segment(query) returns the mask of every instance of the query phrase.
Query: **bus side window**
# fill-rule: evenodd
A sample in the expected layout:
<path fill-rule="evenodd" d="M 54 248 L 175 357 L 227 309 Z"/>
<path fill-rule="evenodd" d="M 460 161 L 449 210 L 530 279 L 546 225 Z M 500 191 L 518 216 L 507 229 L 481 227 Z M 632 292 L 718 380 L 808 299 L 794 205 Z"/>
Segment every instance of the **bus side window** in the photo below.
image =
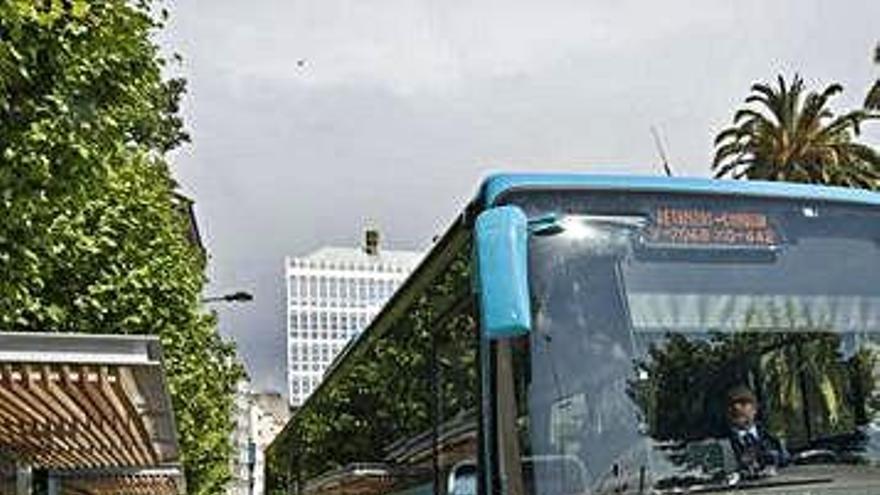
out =
<path fill-rule="evenodd" d="M 452 490 L 445 495 L 476 495 L 476 467 L 478 439 L 478 369 L 477 356 L 478 336 L 472 303 L 467 303 L 466 308 L 451 317 L 436 335 L 435 381 L 438 392 L 436 408 L 436 453 L 441 485 L 446 484 L 445 490 L 441 487 L 440 492 Z"/>
<path fill-rule="evenodd" d="M 447 495 L 477 495 L 477 482 L 478 470 L 475 461 L 462 461 L 452 467 L 448 478 L 447 487 Z"/>

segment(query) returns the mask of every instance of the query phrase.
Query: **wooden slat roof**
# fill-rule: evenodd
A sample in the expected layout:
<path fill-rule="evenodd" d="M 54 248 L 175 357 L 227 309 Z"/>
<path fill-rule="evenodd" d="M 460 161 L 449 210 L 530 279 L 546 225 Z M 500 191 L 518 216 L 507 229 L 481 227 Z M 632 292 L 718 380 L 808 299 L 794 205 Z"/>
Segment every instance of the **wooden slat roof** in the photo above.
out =
<path fill-rule="evenodd" d="M 140 475 L 138 470 L 176 465 L 178 461 L 178 446 L 174 421 L 161 362 L 161 348 L 155 337 L 16 333 L 0 333 L 0 449 L 10 456 L 33 466 L 63 474 L 71 493 L 131 493 L 164 493 L 170 485 L 176 494 L 180 482 L 166 471 L 148 476 Z M 129 469 L 123 477 L 112 469 Z M 94 476 L 95 469 L 108 474 L 103 477 Z M 79 480 L 76 473 L 93 473 Z"/>
<path fill-rule="evenodd" d="M 174 481 L 166 476 L 143 476 L 134 475 L 125 477 L 109 478 L 103 478 L 99 480 L 74 480 L 63 483 L 64 493 L 90 495 L 177 495 L 178 489 Z"/>
<path fill-rule="evenodd" d="M 66 495 L 177 495 L 183 492 L 183 479 L 181 471 L 173 466 L 164 468 L 123 468 L 57 472 L 51 472 L 61 480 L 61 492 Z"/>

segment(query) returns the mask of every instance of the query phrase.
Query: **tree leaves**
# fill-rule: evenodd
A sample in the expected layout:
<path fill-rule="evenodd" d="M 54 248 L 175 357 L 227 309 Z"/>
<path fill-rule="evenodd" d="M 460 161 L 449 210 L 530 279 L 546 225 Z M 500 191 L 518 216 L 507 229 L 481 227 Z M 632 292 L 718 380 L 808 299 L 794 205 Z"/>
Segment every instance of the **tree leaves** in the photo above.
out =
<path fill-rule="evenodd" d="M 790 85 L 779 75 L 776 88 L 760 83 L 752 85 L 752 93 L 744 101 L 751 106 L 736 110 L 732 126 L 719 132 L 715 139 L 715 155 L 712 167 L 716 177 L 726 177 L 828 184 L 874 189 L 880 187 L 880 157 L 867 145 L 855 142 L 854 137 L 860 135 L 862 122 L 880 118 L 880 114 L 859 108 L 837 117 L 827 108 L 828 100 L 842 92 L 842 86 L 832 83 L 822 91 L 805 93 L 803 80 L 796 75 Z"/>
<path fill-rule="evenodd" d="M 871 88 L 866 96 L 864 107 L 871 110 L 880 110 L 880 77 Z M 880 43 L 878 43 L 875 48 L 874 55 L 874 64 L 880 64 Z"/>
<path fill-rule="evenodd" d="M 165 347 L 165 361 L 190 493 L 218 493 L 228 478 L 233 387 L 242 374 L 232 347 L 218 336 L 213 316 L 201 313 L 198 302 L 204 281 L 204 257 L 199 249 L 188 242 L 186 221 L 173 193 L 174 183 L 163 155 L 187 139 L 178 112 L 184 81 L 163 78 L 163 61 L 151 37 L 158 25 L 150 2 L 131 3 L 124 0 L 82 0 L 38 2 L 27 0 L 0 1 L 0 322 L 1 330 L 63 332 L 158 334 Z"/>

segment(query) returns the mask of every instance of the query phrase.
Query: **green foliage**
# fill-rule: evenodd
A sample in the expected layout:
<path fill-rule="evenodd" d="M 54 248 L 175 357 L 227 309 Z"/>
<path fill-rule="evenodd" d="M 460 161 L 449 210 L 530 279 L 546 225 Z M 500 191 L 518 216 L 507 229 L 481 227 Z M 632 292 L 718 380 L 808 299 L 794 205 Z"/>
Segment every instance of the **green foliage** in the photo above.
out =
<path fill-rule="evenodd" d="M 868 93 L 865 100 L 864 105 L 865 109 L 880 110 L 880 77 L 878 79 L 871 88 Z M 880 64 L 880 44 L 879 42 L 875 48 L 874 57 L 874 64 Z"/>
<path fill-rule="evenodd" d="M 827 108 L 828 101 L 843 90 L 839 84 L 832 84 L 822 91 L 805 93 L 803 80 L 797 75 L 790 85 L 779 75 L 777 88 L 762 84 L 752 85 L 752 94 L 744 101 L 751 106 L 736 111 L 732 126 L 719 133 L 715 140 L 715 158 L 712 167 L 718 177 L 724 177 L 829 184 L 870 189 L 876 189 L 880 183 L 880 154 L 872 147 L 854 140 L 863 122 L 880 117 L 871 111 L 860 109 L 836 116 Z"/>
<path fill-rule="evenodd" d="M 0 2 L 0 266 L 0 329 L 18 331 L 157 334 L 165 346 L 165 359 L 190 493 L 217 493 L 227 478 L 233 389 L 241 371 L 233 357 L 233 349 L 216 334 L 214 318 L 200 312 L 199 297 L 204 281 L 204 254 L 188 241 L 186 220 L 173 193 L 174 184 L 163 155 L 187 139 L 177 112 L 184 81 L 162 78 L 164 62 L 150 36 L 161 26 L 150 1 L 100 0 L 57 1 L 9 0 Z"/>

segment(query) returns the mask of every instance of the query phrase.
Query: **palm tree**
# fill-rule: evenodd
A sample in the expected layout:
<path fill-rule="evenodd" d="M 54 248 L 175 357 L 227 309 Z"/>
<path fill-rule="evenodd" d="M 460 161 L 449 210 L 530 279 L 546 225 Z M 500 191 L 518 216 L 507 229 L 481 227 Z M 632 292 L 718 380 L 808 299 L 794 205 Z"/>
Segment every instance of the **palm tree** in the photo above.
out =
<path fill-rule="evenodd" d="M 864 104 L 865 108 L 875 110 L 880 110 L 880 79 L 878 79 L 869 91 Z M 880 64 L 880 43 L 879 42 L 875 48 L 874 59 L 875 64 Z"/>
<path fill-rule="evenodd" d="M 750 106 L 736 111 L 732 126 L 720 132 L 715 139 L 715 158 L 712 166 L 716 177 L 726 177 L 831 184 L 872 189 L 880 187 L 880 153 L 868 145 L 856 142 L 852 139 L 859 134 L 861 124 L 866 120 L 880 118 L 880 114 L 864 109 L 855 110 L 836 117 L 826 106 L 830 98 L 841 92 L 843 88 L 838 84 L 829 85 L 822 93 L 813 92 L 805 93 L 803 80 L 797 74 L 789 86 L 781 75 L 775 88 L 765 84 L 754 84 L 745 102 Z"/>

